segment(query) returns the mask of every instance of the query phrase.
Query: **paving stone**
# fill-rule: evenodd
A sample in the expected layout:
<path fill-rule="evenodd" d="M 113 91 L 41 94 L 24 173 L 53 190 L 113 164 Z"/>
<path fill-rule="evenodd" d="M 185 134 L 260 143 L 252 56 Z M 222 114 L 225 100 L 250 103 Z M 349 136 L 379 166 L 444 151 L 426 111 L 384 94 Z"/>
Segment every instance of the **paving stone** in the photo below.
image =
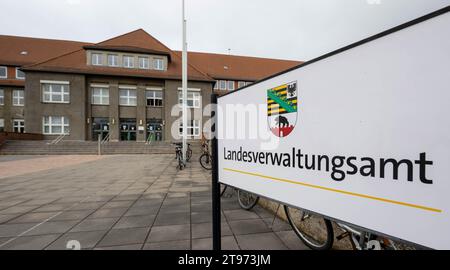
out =
<path fill-rule="evenodd" d="M 75 211 L 66 211 L 60 214 L 52 219 L 54 221 L 73 220 L 80 220 L 80 221 L 90 215 L 93 211 L 94 210 L 77 210 Z"/>
<path fill-rule="evenodd" d="M 275 232 L 277 235 L 288 248 L 292 250 L 310 250 L 295 233 L 294 231 L 290 230 L 288 231 L 281 231 Z"/>
<path fill-rule="evenodd" d="M 25 236 L 17 238 L 7 244 L 3 245 L 0 249 L 1 250 L 41 250 L 45 248 L 45 247 L 55 240 L 61 235 L 58 234 L 54 234 L 50 235 L 30 236 Z"/>
<path fill-rule="evenodd" d="M 272 216 L 272 218 L 267 218 L 263 219 L 263 220 L 272 231 L 276 232 L 281 231 L 285 231 L 292 230 L 292 228 L 289 223 L 285 222 L 278 218 L 275 218 L 275 220 Z"/>
<path fill-rule="evenodd" d="M 93 249 L 96 250 L 141 250 L 142 248 L 142 244 L 139 244 L 135 245 L 126 245 L 118 246 L 104 247 L 100 247 Z"/>
<path fill-rule="evenodd" d="M 164 213 L 161 213 L 156 217 L 155 226 L 172 225 L 189 224 L 190 222 L 190 213 L 188 212 L 174 212 L 168 213 L 162 212 Z"/>
<path fill-rule="evenodd" d="M 192 239 L 205 238 L 213 237 L 212 236 L 212 223 L 201 223 L 199 224 L 192 224 Z M 222 224 L 221 222 L 221 235 L 223 236 L 227 236 L 232 235 L 232 233 L 227 223 L 223 222 Z"/>
<path fill-rule="evenodd" d="M 37 235 L 56 234 L 60 234 L 64 233 L 68 231 L 79 222 L 77 221 L 50 221 L 43 223 L 29 231 L 25 234 L 24 235 L 28 236 Z"/>
<path fill-rule="evenodd" d="M 107 234 L 101 241 L 97 246 L 99 247 L 120 246 L 134 244 L 139 244 L 144 243 L 149 230 L 148 228 L 129 228 L 127 229 L 114 229 L 107 233 Z"/>
<path fill-rule="evenodd" d="M 232 231 L 235 235 L 250 234 L 268 232 L 272 231 L 271 230 L 263 221 L 259 219 L 254 219 L 256 220 L 246 220 L 232 221 L 228 222 L 230 226 Z"/>
<path fill-rule="evenodd" d="M 241 220 L 256 219 L 260 218 L 258 215 L 253 212 L 244 210 L 243 209 L 239 209 L 237 210 L 225 210 L 224 213 L 228 221 Z"/>
<path fill-rule="evenodd" d="M 152 243 L 155 242 L 163 242 L 179 240 L 189 240 L 191 236 L 190 235 L 190 227 L 189 223 L 184 225 L 180 225 L 160 226 L 155 226 L 151 228 L 150 234 L 148 238 L 148 242 Z"/>
<path fill-rule="evenodd" d="M 156 243 L 148 243 L 144 245 L 143 250 L 190 250 L 190 241 L 188 240 L 182 240 L 180 241 L 158 242 Z"/>
<path fill-rule="evenodd" d="M 100 219 L 87 219 L 83 221 L 72 229 L 71 232 L 90 231 L 108 230 L 109 229 L 117 222 L 118 218 L 104 218 Z"/>
<path fill-rule="evenodd" d="M 105 218 L 109 218 L 120 217 L 129 209 L 127 208 L 110 208 L 108 209 L 101 209 L 97 210 L 91 214 L 88 218 L 88 219 Z"/>
<path fill-rule="evenodd" d="M 192 250 L 212 250 L 213 244 L 213 239 L 211 238 L 205 238 L 201 239 L 193 239 L 192 242 Z M 234 237 L 232 236 L 225 236 L 221 238 L 221 249 L 226 251 L 235 250 L 239 250 L 239 247 Z"/>
<path fill-rule="evenodd" d="M 44 221 L 56 215 L 61 212 L 39 212 L 33 213 L 35 212 L 31 213 L 28 213 L 19 217 L 9 221 L 8 223 L 39 223 Z"/>
<path fill-rule="evenodd" d="M 48 247 L 45 249 L 54 250 L 62 250 L 71 249 L 67 247 L 68 242 L 72 240 L 76 240 L 80 243 L 81 249 L 89 249 L 94 248 L 96 244 L 100 241 L 107 232 L 108 231 L 95 231 L 91 232 L 70 232 L 63 235 Z"/>
<path fill-rule="evenodd" d="M 154 215 L 147 215 L 145 216 L 132 216 L 122 217 L 113 228 L 116 229 L 134 228 L 149 227 L 153 224 L 154 221 L 156 216 Z"/>
<path fill-rule="evenodd" d="M 250 235 L 238 235 L 236 236 L 238 244 L 242 250 L 286 250 L 287 248 L 285 244 L 278 238 L 276 234 L 272 232 L 273 233 L 248 234 Z"/>
<path fill-rule="evenodd" d="M 100 209 L 117 208 L 127 208 L 131 206 L 134 202 L 135 201 L 112 201 L 107 203 Z"/>
<path fill-rule="evenodd" d="M 12 237 L 17 236 L 25 232 L 31 228 L 37 225 L 37 223 L 25 223 L 21 224 L 6 224 L 0 225 L 0 237 Z"/>
<path fill-rule="evenodd" d="M 139 207 L 133 207 L 129 209 L 128 210 L 124 215 L 125 216 L 134 216 L 149 215 L 153 215 L 157 213 L 158 213 L 159 209 L 160 209 L 159 206 L 143 206 Z"/>

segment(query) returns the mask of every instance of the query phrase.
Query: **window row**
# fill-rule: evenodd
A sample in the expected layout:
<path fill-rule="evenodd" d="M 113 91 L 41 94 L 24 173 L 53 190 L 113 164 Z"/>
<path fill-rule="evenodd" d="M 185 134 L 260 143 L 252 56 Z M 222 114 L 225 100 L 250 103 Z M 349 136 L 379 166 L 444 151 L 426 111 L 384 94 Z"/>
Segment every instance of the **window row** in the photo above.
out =
<path fill-rule="evenodd" d="M 69 119 L 68 117 L 60 116 L 44 116 L 42 121 L 43 125 L 43 134 L 48 135 L 68 135 L 70 132 L 70 128 Z"/>
<path fill-rule="evenodd" d="M 0 66 L 0 79 L 7 79 L 8 77 L 8 70 L 6 66 Z M 18 68 L 16 66 L 15 71 L 15 78 L 17 79 L 24 80 L 25 78 L 25 73 Z"/>
<path fill-rule="evenodd" d="M 95 53 L 91 53 L 91 64 L 95 66 L 103 66 L 116 67 L 133 68 L 144 69 L 165 70 L 164 63 L 164 58 L 153 58 L 141 56 L 136 57 L 133 55 L 122 55 L 121 57 L 117 54 L 111 54 Z M 119 60 L 122 60 L 120 64 Z"/>
<path fill-rule="evenodd" d="M 25 127 L 24 120 L 22 119 L 14 119 L 13 122 L 13 132 L 20 133 L 24 133 L 25 131 Z M 0 119 L 0 132 L 4 132 L 5 123 L 4 119 Z"/>
<path fill-rule="evenodd" d="M 235 86 L 235 81 L 220 80 L 216 80 L 216 82 L 214 88 L 216 90 L 225 90 L 232 91 L 236 89 Z M 252 82 L 242 81 L 238 81 L 237 86 L 237 88 L 239 88 L 252 84 Z"/>
<path fill-rule="evenodd" d="M 191 137 L 193 136 L 197 137 L 200 136 L 200 121 L 198 120 L 190 120 L 188 121 L 187 122 L 187 136 Z M 179 129 L 179 136 L 182 137 L 183 135 L 183 124 L 180 120 Z"/>
<path fill-rule="evenodd" d="M 24 94 L 24 90 L 13 90 L 12 103 L 13 106 L 24 106 L 24 99 L 25 101 Z M 0 89 L 0 106 L 4 105 L 5 103 L 5 91 L 2 89 Z"/>

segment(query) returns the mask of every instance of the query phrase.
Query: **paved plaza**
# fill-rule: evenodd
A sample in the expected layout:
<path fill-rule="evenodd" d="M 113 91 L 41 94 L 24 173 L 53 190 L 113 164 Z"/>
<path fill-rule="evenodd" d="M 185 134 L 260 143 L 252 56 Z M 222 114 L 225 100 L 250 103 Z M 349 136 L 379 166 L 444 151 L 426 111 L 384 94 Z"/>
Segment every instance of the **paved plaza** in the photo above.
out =
<path fill-rule="evenodd" d="M 0 249 L 65 249 L 78 243 L 82 249 L 106 250 L 110 249 L 155 250 L 207 250 L 212 248 L 212 225 L 210 173 L 202 169 L 196 159 L 183 171 L 177 171 L 173 155 L 123 155 L 119 156 L 0 156 Z M 222 246 L 224 250 L 249 249 L 277 250 L 282 249 L 306 249 L 287 224 L 259 206 L 249 212 L 241 209 L 237 202 L 236 196 L 231 189 L 222 200 Z"/>

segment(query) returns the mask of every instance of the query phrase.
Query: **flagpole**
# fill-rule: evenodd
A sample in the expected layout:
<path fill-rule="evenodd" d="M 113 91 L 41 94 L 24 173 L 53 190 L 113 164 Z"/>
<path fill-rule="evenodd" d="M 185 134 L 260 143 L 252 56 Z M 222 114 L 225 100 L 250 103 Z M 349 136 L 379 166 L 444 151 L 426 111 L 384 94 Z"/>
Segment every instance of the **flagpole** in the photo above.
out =
<path fill-rule="evenodd" d="M 187 158 L 186 156 L 187 148 L 187 60 L 187 44 L 186 29 L 185 6 L 185 0 L 182 0 L 182 21 L 183 35 L 182 68 L 182 122 L 183 126 L 182 139 L 182 147 L 183 161 L 186 165 Z"/>

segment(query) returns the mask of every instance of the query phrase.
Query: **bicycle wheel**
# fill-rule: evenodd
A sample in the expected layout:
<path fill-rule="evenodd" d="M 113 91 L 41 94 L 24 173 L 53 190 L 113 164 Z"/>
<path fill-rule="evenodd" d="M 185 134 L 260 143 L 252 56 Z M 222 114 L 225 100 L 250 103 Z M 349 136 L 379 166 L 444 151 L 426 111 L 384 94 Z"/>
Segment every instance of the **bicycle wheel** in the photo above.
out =
<path fill-rule="evenodd" d="M 287 218 L 294 231 L 301 240 L 310 248 L 314 250 L 328 250 L 332 247 L 334 239 L 334 235 L 332 225 L 329 220 L 325 219 L 321 216 L 315 215 L 299 209 L 291 208 L 285 205 L 284 208 Z"/>
<path fill-rule="evenodd" d="M 228 186 L 223 184 L 220 184 L 220 196 L 222 197 L 226 191 Z"/>
<path fill-rule="evenodd" d="M 186 152 L 186 161 L 189 162 L 190 162 L 192 155 L 193 151 L 192 153 L 192 149 L 188 148 Z"/>
<path fill-rule="evenodd" d="M 251 193 L 245 192 L 247 191 L 238 190 L 237 194 L 238 196 L 238 202 L 241 207 L 246 210 L 250 210 L 251 209 L 256 205 L 259 200 L 259 196 L 257 196 Z"/>
<path fill-rule="evenodd" d="M 178 166 L 177 166 L 179 170 L 183 170 L 183 169 L 185 165 L 183 162 L 183 157 L 182 159 L 181 153 L 177 155 L 178 159 Z"/>
<path fill-rule="evenodd" d="M 211 158 L 209 154 L 204 153 L 204 154 L 200 156 L 199 160 L 202 167 L 207 170 L 212 170 L 212 162 Z"/>

